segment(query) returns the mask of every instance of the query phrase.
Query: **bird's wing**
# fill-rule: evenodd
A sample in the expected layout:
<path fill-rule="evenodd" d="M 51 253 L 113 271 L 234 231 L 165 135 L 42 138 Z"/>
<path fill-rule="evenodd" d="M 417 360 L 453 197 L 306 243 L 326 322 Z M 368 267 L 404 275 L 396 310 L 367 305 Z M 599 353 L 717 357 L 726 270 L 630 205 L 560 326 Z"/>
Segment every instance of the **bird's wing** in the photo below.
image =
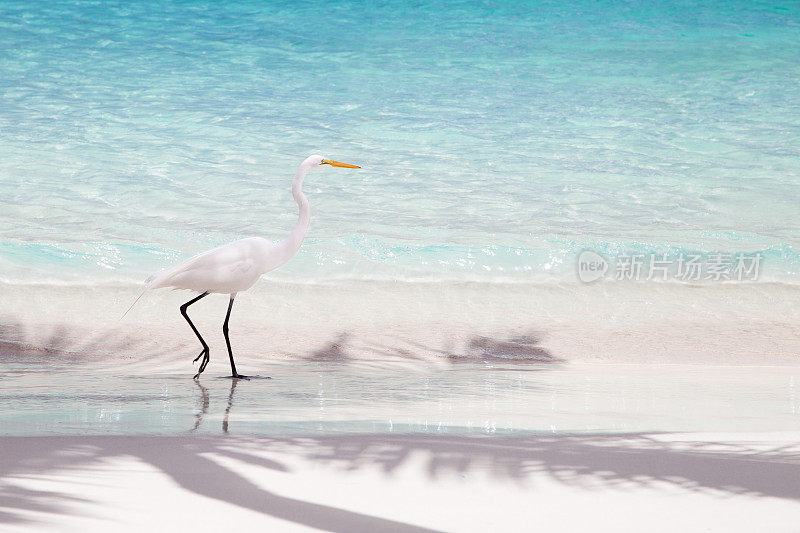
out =
<path fill-rule="evenodd" d="M 125 314 L 131 309 L 147 290 L 165 287 L 172 287 L 202 291 L 212 289 L 216 285 L 224 284 L 225 280 L 235 279 L 239 276 L 249 275 L 257 277 L 257 269 L 259 265 L 263 267 L 263 256 L 275 245 L 261 238 L 247 238 L 196 255 L 178 264 L 158 272 L 147 278 L 143 289 Z"/>
<path fill-rule="evenodd" d="M 170 286 L 173 279 L 180 274 L 191 270 L 207 261 L 207 256 L 214 254 L 223 246 L 218 248 L 206 251 L 196 255 L 177 264 L 150 275 L 145 281 L 143 287 L 133 302 L 123 314 L 120 318 L 121 321 L 148 290 L 153 289 Z"/>
<path fill-rule="evenodd" d="M 233 273 L 239 272 L 244 273 L 248 272 L 254 265 L 254 261 L 252 257 L 245 257 L 240 260 L 232 262 L 228 265 L 229 270 Z"/>
<path fill-rule="evenodd" d="M 208 256 L 213 254 L 225 246 L 203 252 L 172 266 L 155 273 L 148 277 L 145 281 L 145 285 L 146 289 L 152 289 L 169 286 L 169 281 L 177 275 L 192 269 L 197 266 L 202 264 L 207 261 Z"/>
<path fill-rule="evenodd" d="M 240 275 L 251 274 L 265 249 L 269 245 L 267 241 L 257 238 L 244 239 L 204 252 L 168 269 L 162 271 L 150 277 L 146 283 L 148 288 L 152 289 L 171 286 L 202 291 L 211 289 L 214 285 L 233 279 Z M 204 284 L 210 285 L 204 288 Z"/>

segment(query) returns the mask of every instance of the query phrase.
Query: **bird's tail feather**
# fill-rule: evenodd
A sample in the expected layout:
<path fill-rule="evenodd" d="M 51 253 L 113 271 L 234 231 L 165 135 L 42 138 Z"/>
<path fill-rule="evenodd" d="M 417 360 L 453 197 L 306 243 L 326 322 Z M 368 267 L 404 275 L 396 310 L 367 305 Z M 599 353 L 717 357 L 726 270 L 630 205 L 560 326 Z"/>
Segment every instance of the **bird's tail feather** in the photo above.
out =
<path fill-rule="evenodd" d="M 146 285 L 146 286 L 142 288 L 142 289 L 136 298 L 133 302 L 123 314 L 120 318 L 120 322 L 128 313 L 139 300 L 147 291 L 150 287 Z"/>

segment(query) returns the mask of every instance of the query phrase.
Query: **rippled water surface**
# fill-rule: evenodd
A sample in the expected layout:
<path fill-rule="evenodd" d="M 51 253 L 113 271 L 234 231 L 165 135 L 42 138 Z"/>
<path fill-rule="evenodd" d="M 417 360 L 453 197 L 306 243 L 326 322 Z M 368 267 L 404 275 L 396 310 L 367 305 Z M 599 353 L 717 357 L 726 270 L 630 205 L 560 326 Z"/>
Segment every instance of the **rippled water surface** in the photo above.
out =
<path fill-rule="evenodd" d="M 311 233 L 299 256 L 276 275 L 285 279 L 377 277 L 515 279 L 571 275 L 574 254 L 587 247 L 603 251 L 762 251 L 768 276 L 788 279 L 798 273 L 800 174 L 800 9 L 798 2 L 547 2 L 359 3 L 299 2 L 50 2 L 10 0 L 0 4 L 0 276 L 7 280 L 134 280 L 188 254 L 246 235 L 282 238 L 293 225 L 297 212 L 288 189 L 296 165 L 312 151 L 364 166 L 360 172 L 330 170 L 312 175 L 306 186 L 314 209 Z"/>
<path fill-rule="evenodd" d="M 318 435 L 354 432 L 385 433 L 464 434 L 588 433 L 657 431 L 800 431 L 800 370 L 796 367 L 730 367 L 662 365 L 513 365 L 460 364 L 445 368 L 379 370 L 376 366 L 294 363 L 268 367 L 271 379 L 256 378 L 237 382 L 210 374 L 195 382 L 188 375 L 114 376 L 109 365 L 56 366 L 6 363 L 0 366 L 0 435 L 164 434 L 173 435 L 196 432 L 209 434 Z"/>

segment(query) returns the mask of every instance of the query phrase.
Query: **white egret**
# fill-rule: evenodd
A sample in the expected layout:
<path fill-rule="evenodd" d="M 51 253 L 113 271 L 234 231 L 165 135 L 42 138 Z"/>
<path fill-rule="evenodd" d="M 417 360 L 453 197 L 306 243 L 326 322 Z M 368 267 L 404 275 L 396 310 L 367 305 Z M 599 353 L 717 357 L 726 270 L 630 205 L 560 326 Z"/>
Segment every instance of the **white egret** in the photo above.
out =
<path fill-rule="evenodd" d="M 202 253 L 152 275 L 145 282 L 145 287 L 139 297 L 148 290 L 168 287 L 195 291 L 201 294 L 180 306 L 181 313 L 202 345 L 202 351 L 194 360 L 202 359 L 195 380 L 203 372 L 210 359 L 209 347 L 187 314 L 188 307 L 211 293 L 229 294 L 230 298 L 227 312 L 223 325 L 223 332 L 227 346 L 233 379 L 246 377 L 237 373 L 228 332 L 228 323 L 236 294 L 248 289 L 264 274 L 281 266 L 297 253 L 309 228 L 310 210 L 308 199 L 302 192 L 302 182 L 308 172 L 326 165 L 334 167 L 356 168 L 360 167 L 327 159 L 317 155 L 312 155 L 303 161 L 297 171 L 292 184 L 292 194 L 299 207 L 298 221 L 288 237 L 279 243 L 274 243 L 260 237 L 246 238 Z"/>

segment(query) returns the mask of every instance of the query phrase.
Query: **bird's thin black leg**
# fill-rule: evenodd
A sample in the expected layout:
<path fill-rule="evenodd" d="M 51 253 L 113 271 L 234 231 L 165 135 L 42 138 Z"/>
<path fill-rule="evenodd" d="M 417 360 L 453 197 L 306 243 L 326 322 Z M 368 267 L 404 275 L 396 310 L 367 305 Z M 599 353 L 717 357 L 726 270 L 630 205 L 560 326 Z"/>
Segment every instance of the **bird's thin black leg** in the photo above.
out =
<path fill-rule="evenodd" d="M 180 306 L 180 310 L 182 315 L 188 323 L 195 334 L 201 343 L 203 349 L 193 362 L 195 362 L 202 357 L 204 357 L 200 365 L 198 373 L 194 377 L 196 380 L 204 370 L 210 359 L 209 354 L 209 347 L 202 337 L 199 332 L 190 319 L 187 313 L 187 308 L 209 294 L 208 291 L 202 294 Z"/>
<path fill-rule="evenodd" d="M 226 343 L 231 366 L 232 372 L 232 378 L 236 379 L 241 378 L 245 378 L 245 376 L 239 375 L 236 370 L 235 364 L 230 341 L 229 336 L 229 320 L 232 308 L 234 301 L 234 296 L 231 296 L 225 320 L 223 326 L 223 332 Z"/>

